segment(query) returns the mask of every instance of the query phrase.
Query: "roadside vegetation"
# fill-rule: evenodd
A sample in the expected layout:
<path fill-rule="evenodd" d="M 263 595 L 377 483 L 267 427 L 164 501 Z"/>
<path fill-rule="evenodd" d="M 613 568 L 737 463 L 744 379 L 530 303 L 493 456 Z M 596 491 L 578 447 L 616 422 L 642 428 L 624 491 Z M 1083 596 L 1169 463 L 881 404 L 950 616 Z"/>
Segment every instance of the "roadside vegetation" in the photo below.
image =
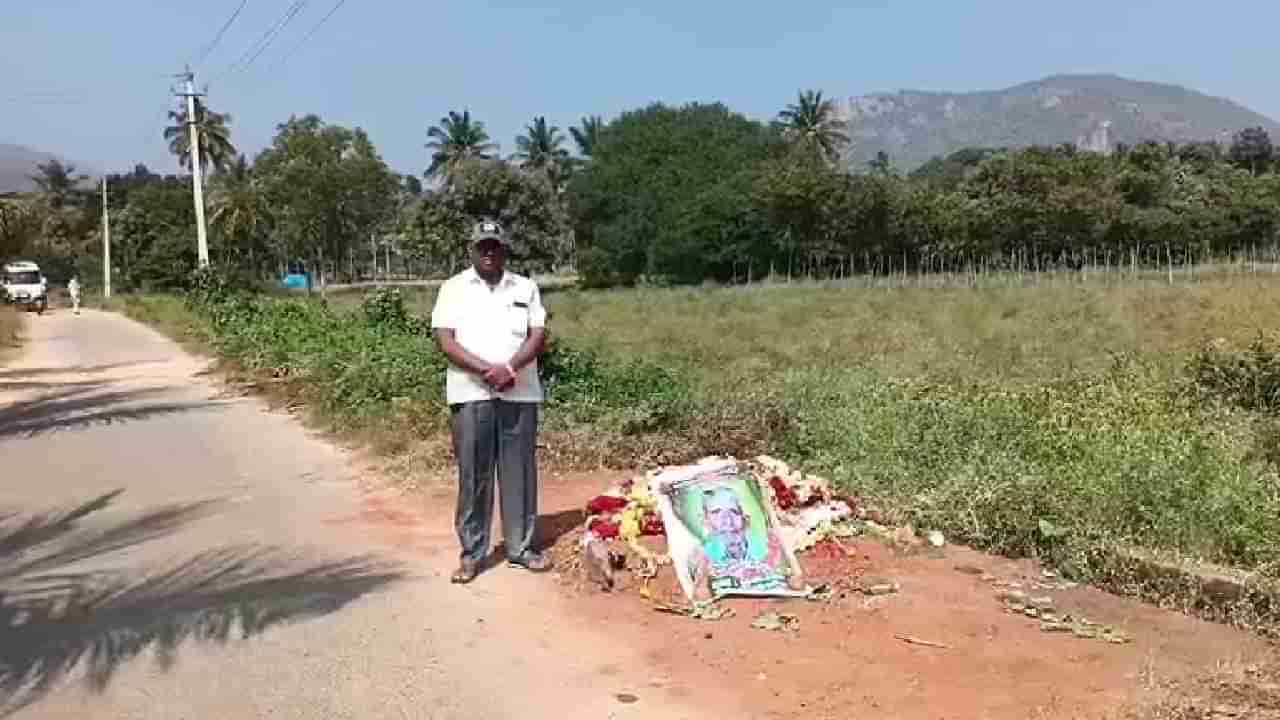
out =
<path fill-rule="evenodd" d="M 119 307 L 221 357 L 239 377 L 334 429 L 398 454 L 429 443 L 435 468 L 447 463 L 441 358 L 425 328 L 432 290 L 327 294 L 329 281 L 445 276 L 465 265 L 466 228 L 481 215 L 501 220 L 516 238 L 511 267 L 527 274 L 575 272 L 580 289 L 548 288 L 554 341 L 545 362 L 547 461 L 567 465 L 636 467 L 718 453 L 772 453 L 830 476 L 892 517 L 995 552 L 1039 556 L 1074 577 L 1131 591 L 1145 590 L 1127 547 L 1238 567 L 1268 578 L 1280 568 L 1280 339 L 1280 164 L 1264 129 L 1241 128 L 1230 144 L 1148 142 L 1098 155 L 1072 146 L 967 149 L 902 176 L 884 156 L 861 168 L 844 163 L 848 137 L 831 100 L 804 90 L 770 122 L 755 121 L 719 103 L 644 106 L 610 119 L 588 116 L 567 132 L 535 116 L 503 159 L 480 118 L 460 109 L 424 128 L 423 177 L 392 172 L 367 133 L 305 115 L 280 124 L 270 146 L 252 159 L 235 154 L 228 116 L 201 107 L 195 124 L 220 140 L 208 145 L 211 268 L 188 286 L 195 250 L 189 178 L 157 175 L 142 167 L 107 179 Z M 80 190 L 74 169 L 52 162 L 40 168 L 40 193 L 0 200 L 0 255 L 30 255 L 60 284 L 73 270 L 95 283 L 101 198 Z M 322 296 L 280 296 L 271 289 L 304 269 Z"/>
<path fill-rule="evenodd" d="M 1035 555 L 1072 577 L 1132 592 L 1146 592 L 1139 570 L 1120 550 L 1131 548 L 1274 575 L 1280 559 L 1280 339 L 1271 334 L 1280 313 L 1280 282 L 1246 276 L 1183 287 L 1032 288 L 991 290 L 879 290 L 808 287 L 550 292 L 554 342 L 543 368 L 549 391 L 544 459 L 560 465 L 640 467 L 716 453 L 773 453 L 831 477 L 897 522 L 943 531 L 951 539 L 1012 556 Z M 128 313 L 195 337 L 246 377 L 334 429 L 399 453 L 432 443 L 436 470 L 448 463 L 442 376 L 444 366 L 425 325 L 430 291 L 411 296 L 391 288 L 334 303 L 236 293 L 207 276 L 188 296 L 135 296 L 124 303 Z M 1238 622 L 1265 621 L 1239 608 Z M 1191 595 L 1157 599 L 1188 605 Z"/>
<path fill-rule="evenodd" d="M 6 364 L 20 345 L 22 325 L 22 316 L 11 307 L 0 303 L 0 365 Z"/>

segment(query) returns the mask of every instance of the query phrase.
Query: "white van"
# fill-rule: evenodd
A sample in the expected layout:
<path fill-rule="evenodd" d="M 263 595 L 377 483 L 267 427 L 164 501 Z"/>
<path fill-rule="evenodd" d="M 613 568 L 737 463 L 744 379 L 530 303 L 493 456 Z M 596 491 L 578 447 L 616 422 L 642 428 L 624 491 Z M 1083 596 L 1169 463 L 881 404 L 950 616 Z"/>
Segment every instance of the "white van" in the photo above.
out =
<path fill-rule="evenodd" d="M 16 261 L 3 266 L 3 274 L 0 279 L 3 288 L 5 301 L 16 305 L 26 310 L 34 310 L 42 315 L 47 306 L 47 282 L 36 263 L 27 261 Z"/>

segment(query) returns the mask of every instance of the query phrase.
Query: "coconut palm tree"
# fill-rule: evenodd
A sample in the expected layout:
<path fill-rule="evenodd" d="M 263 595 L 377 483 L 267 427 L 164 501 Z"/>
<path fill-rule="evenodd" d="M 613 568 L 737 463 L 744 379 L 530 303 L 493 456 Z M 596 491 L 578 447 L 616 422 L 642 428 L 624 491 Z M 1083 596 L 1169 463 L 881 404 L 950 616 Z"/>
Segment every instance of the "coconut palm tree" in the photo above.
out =
<path fill-rule="evenodd" d="M 571 127 L 569 131 L 578 147 L 580 154 L 585 157 L 591 157 L 598 141 L 600 131 L 603 126 L 603 119 L 598 116 L 589 116 L 582 118 L 581 127 Z"/>
<path fill-rule="evenodd" d="M 805 90 L 798 93 L 798 102 L 789 105 L 779 113 L 774 125 L 780 128 L 786 137 L 817 152 L 830 163 L 838 162 L 845 147 L 849 144 L 850 140 L 844 129 L 844 124 L 837 114 L 837 109 L 833 100 L 823 98 L 821 91 Z"/>
<path fill-rule="evenodd" d="M 516 140 L 517 151 L 514 158 L 519 161 L 521 167 L 530 170 L 544 172 L 554 185 L 558 186 L 567 174 L 570 154 L 562 146 L 564 139 L 558 126 L 549 126 L 544 116 L 534 117 L 533 123 L 526 126 L 526 134 L 518 136 Z"/>
<path fill-rule="evenodd" d="M 209 111 L 200 99 L 196 98 L 194 104 L 202 170 L 220 172 L 236 157 L 236 150 L 230 139 L 230 124 L 233 118 L 228 114 Z M 165 129 L 163 135 L 168 142 L 170 152 L 177 156 L 180 166 L 187 169 L 190 165 L 190 136 L 187 110 L 174 110 L 167 114 L 174 123 Z"/>
<path fill-rule="evenodd" d="M 64 164 L 56 158 L 50 158 L 47 162 L 36 165 L 37 173 L 28 177 L 48 200 L 49 205 L 58 210 L 76 198 L 80 186 L 88 179 L 88 175 L 77 173 L 74 165 Z"/>
<path fill-rule="evenodd" d="M 496 146 L 491 143 L 482 121 L 472 120 L 467 109 L 460 113 L 452 111 L 442 118 L 439 125 L 430 127 L 427 134 L 430 139 L 426 146 L 432 153 L 431 163 L 424 174 L 428 178 L 442 177 L 446 185 L 450 185 L 459 166 L 471 159 L 491 159 Z"/>
<path fill-rule="evenodd" d="M 257 242 L 268 219 L 268 207 L 260 184 L 253 174 L 244 156 L 240 155 L 226 173 L 221 174 L 213 180 L 209 201 L 211 225 L 220 232 L 228 250 L 235 249 L 249 261 L 249 265 L 256 268 L 256 256 Z"/>

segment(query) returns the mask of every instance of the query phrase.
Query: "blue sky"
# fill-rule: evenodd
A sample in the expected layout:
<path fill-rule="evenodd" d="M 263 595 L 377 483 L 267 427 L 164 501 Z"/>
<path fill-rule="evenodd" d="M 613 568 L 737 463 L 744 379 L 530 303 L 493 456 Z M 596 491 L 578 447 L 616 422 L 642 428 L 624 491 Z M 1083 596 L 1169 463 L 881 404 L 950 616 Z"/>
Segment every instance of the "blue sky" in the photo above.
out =
<path fill-rule="evenodd" d="M 198 83 L 210 82 L 210 106 L 234 115 L 233 140 L 251 155 L 269 142 L 276 124 L 293 114 L 316 113 L 329 122 L 362 126 L 397 171 L 420 173 L 428 161 L 424 131 L 450 109 L 469 108 L 507 154 L 514 149 L 514 136 L 538 113 L 564 128 L 586 113 L 608 115 L 656 101 L 720 100 L 753 117 L 768 119 L 803 87 L 814 87 L 840 97 L 901 88 L 956 91 L 999 88 L 1061 72 L 1108 72 L 1145 80 L 1182 84 L 1280 118 L 1280 90 L 1273 71 L 1280 37 L 1280 3 L 1116 0 L 852 3 L 806 0 L 764 4 L 650 0 L 629 11 L 621 2 L 566 0 L 555 6 L 510 2 L 349 0 L 291 56 L 290 52 L 335 4 L 336 0 L 309 0 L 269 47 L 243 73 L 223 73 L 282 17 L 294 0 L 247 0 L 247 6 L 206 61 L 195 66 Z M 159 135 L 172 102 L 169 76 L 214 36 L 242 0 L 174 0 L 172 7 L 148 1 L 3 0 L 0 14 L 0 140 L 58 153 L 92 169 L 117 171 L 142 161 L 158 172 L 176 168 Z"/>

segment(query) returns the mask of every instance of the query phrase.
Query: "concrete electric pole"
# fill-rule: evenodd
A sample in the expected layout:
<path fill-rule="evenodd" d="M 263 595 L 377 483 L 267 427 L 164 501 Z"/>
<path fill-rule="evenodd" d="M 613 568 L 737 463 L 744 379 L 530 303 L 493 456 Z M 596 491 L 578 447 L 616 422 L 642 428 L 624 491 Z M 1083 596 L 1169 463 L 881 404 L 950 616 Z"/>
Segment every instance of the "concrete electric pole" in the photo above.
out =
<path fill-rule="evenodd" d="M 177 95 L 186 97 L 187 109 L 187 119 L 190 137 L 189 145 L 192 169 L 193 190 L 197 225 L 198 258 L 200 267 L 206 267 L 209 261 L 202 179 L 199 145 L 199 134 L 196 115 L 196 98 L 200 95 L 194 91 L 194 74 L 188 66 L 185 72 L 177 76 L 185 81 L 186 91 Z"/>
<path fill-rule="evenodd" d="M 111 257 L 108 202 L 107 195 L 107 181 L 105 174 L 102 179 L 103 230 L 103 298 L 111 298 Z"/>

